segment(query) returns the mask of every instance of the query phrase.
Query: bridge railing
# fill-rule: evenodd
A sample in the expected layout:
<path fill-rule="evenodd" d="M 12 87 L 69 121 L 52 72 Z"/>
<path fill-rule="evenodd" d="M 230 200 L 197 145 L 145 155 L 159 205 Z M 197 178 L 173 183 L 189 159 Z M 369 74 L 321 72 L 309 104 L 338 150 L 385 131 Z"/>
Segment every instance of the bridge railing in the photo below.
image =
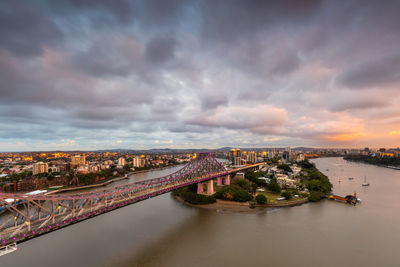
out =
<path fill-rule="evenodd" d="M 84 193 L 65 194 L 33 195 L 34 196 L 18 193 L 0 193 L 0 199 L 23 199 L 25 198 L 41 200 L 55 199 L 64 198 L 85 198 L 93 196 L 100 196 L 112 194 L 116 191 L 120 189 L 124 189 L 128 190 L 133 189 L 138 189 L 149 185 L 158 184 L 164 182 L 170 182 L 174 179 L 178 179 L 188 174 L 197 170 L 207 159 L 207 157 L 202 157 L 201 161 L 195 160 L 186 165 L 181 169 L 171 174 L 162 177 L 149 179 L 115 187 L 110 189 L 105 189 L 95 190 L 89 193 L 84 192 Z"/>
<path fill-rule="evenodd" d="M 154 196 L 168 192 L 184 186 L 228 174 L 226 168 L 215 159 L 212 154 L 202 154 L 197 159 L 190 162 L 181 169 L 169 175 L 158 178 L 151 179 L 119 186 L 107 190 L 98 190 L 88 193 L 44 195 L 31 196 L 24 194 L 0 194 L 0 205 L 7 210 L 8 217 L 0 216 L 5 219 L 0 222 L 0 239 L 3 244 L 32 237 L 44 231 L 49 231 L 80 220 L 103 213 L 118 207 L 134 203 L 148 198 Z M 15 200 L 11 203 L 6 202 L 7 198 Z"/>

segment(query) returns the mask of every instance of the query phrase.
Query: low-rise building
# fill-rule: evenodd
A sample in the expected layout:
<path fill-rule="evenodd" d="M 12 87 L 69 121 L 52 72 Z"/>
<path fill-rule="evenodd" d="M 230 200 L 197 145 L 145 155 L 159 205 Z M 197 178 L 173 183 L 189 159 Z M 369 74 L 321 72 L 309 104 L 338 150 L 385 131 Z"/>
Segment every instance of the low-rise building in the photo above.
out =
<path fill-rule="evenodd" d="M 60 168 L 55 166 L 50 167 L 48 168 L 49 172 L 55 173 L 56 171 L 57 173 L 60 172 Z"/>
<path fill-rule="evenodd" d="M 297 180 L 289 178 L 287 175 L 283 174 L 276 174 L 277 183 L 279 184 L 281 188 L 296 188 L 297 184 Z"/>
<path fill-rule="evenodd" d="M 265 181 L 266 184 L 269 184 L 271 182 L 271 178 L 263 177 L 259 177 L 256 179 Z"/>

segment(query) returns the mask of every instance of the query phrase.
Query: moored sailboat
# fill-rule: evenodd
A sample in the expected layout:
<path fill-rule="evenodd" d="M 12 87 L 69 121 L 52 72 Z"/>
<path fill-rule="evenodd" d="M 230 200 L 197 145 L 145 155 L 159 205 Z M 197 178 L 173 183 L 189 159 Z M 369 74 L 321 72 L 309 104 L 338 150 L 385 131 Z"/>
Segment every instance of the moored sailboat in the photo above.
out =
<path fill-rule="evenodd" d="M 369 186 L 371 185 L 367 182 L 366 177 L 365 175 L 364 179 L 364 183 L 363 181 L 362 186 Z"/>

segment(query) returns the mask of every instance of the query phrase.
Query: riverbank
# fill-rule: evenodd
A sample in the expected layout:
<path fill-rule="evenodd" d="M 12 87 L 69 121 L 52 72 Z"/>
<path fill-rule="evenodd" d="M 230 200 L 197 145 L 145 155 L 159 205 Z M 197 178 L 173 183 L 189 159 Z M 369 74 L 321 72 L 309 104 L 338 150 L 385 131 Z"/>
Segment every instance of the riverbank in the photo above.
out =
<path fill-rule="evenodd" d="M 177 163 L 179 164 L 174 164 L 162 167 L 150 169 L 135 171 L 129 173 L 129 175 L 134 174 L 144 173 L 147 172 L 163 170 L 167 169 L 181 165 L 184 165 L 184 163 Z"/>
<path fill-rule="evenodd" d="M 382 157 L 367 155 L 348 155 L 342 158 L 344 159 L 344 160 L 352 162 L 359 162 L 374 165 L 379 167 L 383 167 L 398 170 L 400 170 L 400 157 L 390 156 L 392 157 Z"/>
<path fill-rule="evenodd" d="M 249 202 L 239 202 L 223 200 L 217 199 L 215 203 L 209 204 L 196 204 L 198 205 L 188 203 L 178 196 L 173 196 L 175 199 L 185 205 L 198 208 L 216 211 L 217 212 L 242 213 L 247 213 L 251 214 L 264 213 L 266 208 L 276 208 L 291 207 L 304 204 L 308 202 L 308 199 L 289 201 L 282 203 L 258 204 L 255 205 L 255 208 L 250 208 Z"/>
<path fill-rule="evenodd" d="M 121 180 L 128 179 L 130 174 L 126 175 L 128 176 L 114 178 L 109 180 L 102 183 L 89 185 L 74 187 L 64 188 L 48 192 L 45 195 L 61 193 L 63 192 L 78 191 L 87 189 L 103 187 L 107 185 Z"/>

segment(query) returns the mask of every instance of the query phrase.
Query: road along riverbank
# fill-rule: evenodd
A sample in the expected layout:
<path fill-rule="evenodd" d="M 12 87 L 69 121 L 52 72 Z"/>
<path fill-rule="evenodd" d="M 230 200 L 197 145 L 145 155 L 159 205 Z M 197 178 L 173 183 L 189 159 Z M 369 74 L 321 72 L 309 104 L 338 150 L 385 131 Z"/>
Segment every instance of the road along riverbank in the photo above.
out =
<path fill-rule="evenodd" d="M 177 166 L 180 164 L 174 164 L 176 165 L 172 165 L 164 167 L 145 170 L 136 171 L 130 172 L 124 176 L 113 178 L 109 180 L 99 183 L 89 185 L 72 187 L 62 188 L 57 190 L 53 190 L 45 194 L 45 195 L 62 193 L 65 192 L 72 192 L 91 189 L 104 187 L 110 184 L 123 180 L 128 179 L 133 175 L 140 174 L 157 171 L 160 171 L 172 168 Z"/>

